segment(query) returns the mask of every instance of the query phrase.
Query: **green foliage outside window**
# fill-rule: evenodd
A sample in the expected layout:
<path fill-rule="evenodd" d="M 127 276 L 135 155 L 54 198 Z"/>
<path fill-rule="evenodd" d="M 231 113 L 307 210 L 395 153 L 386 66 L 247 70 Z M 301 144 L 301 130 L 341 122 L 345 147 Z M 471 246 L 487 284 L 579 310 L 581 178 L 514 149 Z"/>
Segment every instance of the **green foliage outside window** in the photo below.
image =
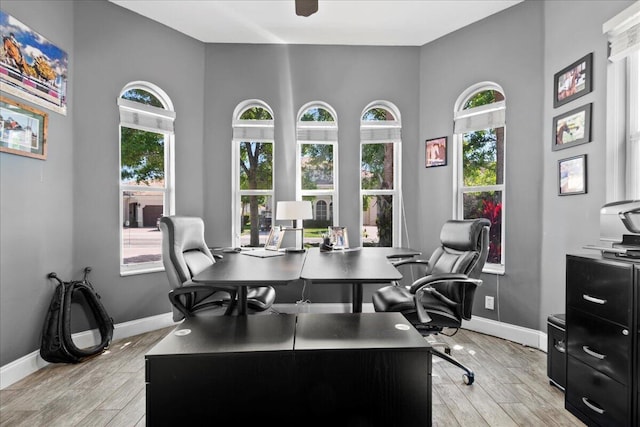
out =
<path fill-rule="evenodd" d="M 273 144 L 269 142 L 258 142 L 244 141 L 240 143 L 240 188 L 243 190 L 269 190 L 273 188 Z M 264 206 L 266 200 L 265 196 L 252 195 L 247 197 L 249 202 L 250 246 L 259 246 L 260 217 L 259 219 L 260 206 Z M 261 107 L 252 107 L 243 112 L 239 119 L 244 120 L 273 120 L 272 115 L 265 109 Z M 246 200 L 244 196 L 242 199 Z"/>
<path fill-rule="evenodd" d="M 164 161 L 164 148 L 165 136 L 158 133 L 123 127 L 121 127 L 121 178 L 123 182 L 135 180 L 136 184 L 150 185 L 154 181 L 160 181 L 164 179 L 165 168 Z M 160 108 L 164 108 L 159 99 L 152 94 L 142 89 L 131 89 L 123 94 L 121 98 Z"/>

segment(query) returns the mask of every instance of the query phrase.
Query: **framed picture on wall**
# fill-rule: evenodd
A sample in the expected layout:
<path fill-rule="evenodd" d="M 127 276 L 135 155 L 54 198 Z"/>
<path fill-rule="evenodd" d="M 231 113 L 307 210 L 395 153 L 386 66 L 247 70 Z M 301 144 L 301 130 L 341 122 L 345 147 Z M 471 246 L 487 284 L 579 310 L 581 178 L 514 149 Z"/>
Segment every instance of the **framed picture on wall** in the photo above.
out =
<path fill-rule="evenodd" d="M 591 103 L 557 116 L 553 120 L 553 141 L 552 148 L 554 151 L 571 147 L 577 145 L 589 142 L 591 141 L 591 119 L 592 105 Z"/>
<path fill-rule="evenodd" d="M 445 166 L 447 163 L 447 136 L 431 139 L 425 140 L 425 167 L 429 168 L 430 167 Z"/>
<path fill-rule="evenodd" d="M 42 160 L 46 160 L 47 150 L 47 136 L 48 114 L 41 111 L 30 106 L 20 103 L 8 98 L 0 96 L 0 152 L 4 152 L 38 159 Z"/>
<path fill-rule="evenodd" d="M 554 75 L 554 109 L 582 96 L 592 91 L 592 67 L 593 53 L 589 53 L 560 71 Z"/>
<path fill-rule="evenodd" d="M 571 195 L 587 193 L 587 157 L 586 154 L 564 159 L 558 161 L 558 173 L 559 195 Z"/>
<path fill-rule="evenodd" d="M 68 57 L 67 53 L 46 38 L 17 19 L 4 11 L 0 10 L 0 33 L 2 37 L 4 54 L 0 55 L 0 90 L 66 116 L 67 110 L 67 91 Z"/>

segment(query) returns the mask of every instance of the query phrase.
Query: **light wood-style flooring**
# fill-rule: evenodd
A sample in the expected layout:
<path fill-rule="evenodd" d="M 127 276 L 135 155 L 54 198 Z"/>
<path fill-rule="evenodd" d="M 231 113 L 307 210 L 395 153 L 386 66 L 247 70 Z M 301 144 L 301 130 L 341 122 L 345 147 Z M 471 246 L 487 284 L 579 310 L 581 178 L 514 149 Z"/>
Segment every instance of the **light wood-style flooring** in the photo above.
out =
<path fill-rule="evenodd" d="M 454 337 L 437 336 L 438 340 L 452 345 L 452 354 L 475 371 L 476 382 L 471 386 L 463 385 L 461 370 L 437 358 L 433 358 L 433 425 L 450 427 L 461 426 L 584 426 L 564 408 L 564 395 L 560 390 L 550 385 L 546 373 L 546 353 L 501 339 L 461 329 Z M 0 426 L 145 426 L 145 387 L 144 354 L 174 328 L 167 328 L 112 342 L 106 353 L 79 364 L 52 364 L 0 391 Z"/>

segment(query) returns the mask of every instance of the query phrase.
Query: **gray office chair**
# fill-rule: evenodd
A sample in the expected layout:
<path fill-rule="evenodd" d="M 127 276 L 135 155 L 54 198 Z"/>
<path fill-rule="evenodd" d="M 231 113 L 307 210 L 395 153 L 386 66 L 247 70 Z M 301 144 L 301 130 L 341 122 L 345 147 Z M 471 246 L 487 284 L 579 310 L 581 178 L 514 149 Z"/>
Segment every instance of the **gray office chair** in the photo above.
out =
<path fill-rule="evenodd" d="M 173 321 L 179 321 L 186 317 L 192 317 L 198 312 L 216 307 L 227 306 L 225 314 L 230 315 L 237 304 L 237 287 L 231 286 L 216 286 L 194 283 L 191 279 L 206 268 L 215 263 L 216 259 L 207 246 L 204 237 L 204 223 L 202 219 L 197 217 L 177 216 L 167 216 L 161 218 L 159 226 L 162 233 L 162 258 L 171 289 L 168 296 L 173 308 Z M 271 307 L 275 299 L 275 290 L 269 286 L 249 288 L 247 296 L 247 307 L 254 311 L 264 311 Z"/>
<path fill-rule="evenodd" d="M 416 328 L 424 336 L 436 334 L 447 328 L 459 329 L 463 320 L 471 320 L 474 293 L 476 289 L 482 282 L 479 278 L 488 255 L 490 221 L 483 218 L 471 220 L 450 220 L 445 223 L 440 234 L 441 246 L 434 251 L 429 260 L 410 259 L 397 261 L 393 265 L 420 265 L 426 268 L 424 276 L 407 287 L 395 283 L 377 290 L 373 296 L 374 309 L 378 312 L 401 312 Z M 431 343 L 445 347 L 445 354 L 433 348 L 433 354 L 465 370 L 463 377 L 464 382 L 469 385 L 474 381 L 474 372 L 452 357 L 449 348 L 439 343 Z"/>

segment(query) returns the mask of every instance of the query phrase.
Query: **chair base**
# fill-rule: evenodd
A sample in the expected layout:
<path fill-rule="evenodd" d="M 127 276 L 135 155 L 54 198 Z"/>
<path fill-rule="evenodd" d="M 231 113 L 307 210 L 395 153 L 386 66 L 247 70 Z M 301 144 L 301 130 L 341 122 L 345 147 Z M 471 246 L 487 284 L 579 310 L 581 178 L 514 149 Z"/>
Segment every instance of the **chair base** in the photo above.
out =
<path fill-rule="evenodd" d="M 432 354 L 460 368 L 465 372 L 463 375 L 463 382 L 467 385 L 473 384 L 475 377 L 474 373 L 471 369 L 467 367 L 457 360 L 451 355 L 451 351 L 450 347 L 446 344 L 435 340 L 432 334 L 424 335 L 427 340 L 432 347 Z M 439 351 L 434 347 L 443 347 L 444 352 Z"/>

